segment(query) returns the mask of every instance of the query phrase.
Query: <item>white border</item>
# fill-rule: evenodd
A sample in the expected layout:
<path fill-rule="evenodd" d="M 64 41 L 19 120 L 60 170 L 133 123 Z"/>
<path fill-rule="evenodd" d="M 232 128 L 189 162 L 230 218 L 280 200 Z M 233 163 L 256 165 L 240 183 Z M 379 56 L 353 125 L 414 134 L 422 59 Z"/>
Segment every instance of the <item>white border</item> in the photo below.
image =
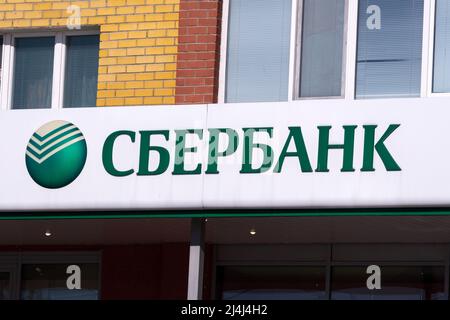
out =
<path fill-rule="evenodd" d="M 53 71 L 52 96 L 51 107 L 53 109 L 62 107 L 64 82 L 65 58 L 66 49 L 65 38 L 62 33 L 56 33 L 55 37 L 54 58 Z"/>
<path fill-rule="evenodd" d="M 430 92 L 429 83 L 430 77 L 429 75 L 430 69 L 432 73 L 433 66 L 432 68 L 433 63 L 432 58 L 434 54 L 433 51 L 432 38 L 434 38 L 434 29 L 430 23 L 434 23 L 434 14 L 435 0 L 424 0 L 423 27 L 422 52 L 421 84 L 420 97 L 425 97 L 429 96 L 429 90 Z"/>
<path fill-rule="evenodd" d="M 298 48 L 296 44 L 297 42 L 296 40 L 301 29 L 298 27 L 297 18 L 299 14 L 301 7 L 298 0 L 292 0 L 291 16 L 290 45 L 289 67 L 288 94 L 288 102 L 296 100 L 296 95 L 298 83 L 296 79 L 297 75 L 297 59 L 297 52 Z"/>
<path fill-rule="evenodd" d="M 347 23 L 346 54 L 345 72 L 344 95 L 344 100 L 355 100 L 356 80 L 357 49 L 358 25 L 358 7 L 359 9 L 358 1 L 352 0 L 348 0 Z"/>
<path fill-rule="evenodd" d="M 2 58 L 1 63 L 2 67 L 1 69 L 0 106 L 0 110 L 9 109 L 10 83 L 9 79 L 10 77 L 12 63 L 13 53 L 12 39 L 11 35 L 6 34 L 3 35 Z"/>
<path fill-rule="evenodd" d="M 223 0 L 222 9 L 221 39 L 220 51 L 219 76 L 218 101 L 218 103 L 225 103 L 225 96 L 226 76 L 227 54 L 228 36 L 228 32 L 229 10 L 230 0 Z"/>

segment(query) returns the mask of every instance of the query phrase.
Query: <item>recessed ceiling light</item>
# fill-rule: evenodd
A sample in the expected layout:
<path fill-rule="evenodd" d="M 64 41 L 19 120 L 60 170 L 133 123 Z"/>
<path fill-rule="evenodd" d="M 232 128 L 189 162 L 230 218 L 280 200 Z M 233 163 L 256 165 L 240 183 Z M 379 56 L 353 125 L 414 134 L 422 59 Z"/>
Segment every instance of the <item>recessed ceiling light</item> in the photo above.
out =
<path fill-rule="evenodd" d="M 53 234 L 48 230 L 46 230 L 44 234 L 46 237 L 49 237 Z"/>
<path fill-rule="evenodd" d="M 256 235 L 256 231 L 253 227 L 250 231 L 250 235 Z"/>

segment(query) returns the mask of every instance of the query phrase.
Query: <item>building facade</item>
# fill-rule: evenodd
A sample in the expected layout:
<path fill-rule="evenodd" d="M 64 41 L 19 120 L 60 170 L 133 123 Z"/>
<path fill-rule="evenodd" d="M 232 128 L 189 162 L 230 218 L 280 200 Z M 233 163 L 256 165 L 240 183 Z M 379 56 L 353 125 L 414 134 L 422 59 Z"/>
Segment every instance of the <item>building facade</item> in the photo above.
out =
<path fill-rule="evenodd" d="M 0 299 L 448 299 L 450 278 L 450 187 L 448 127 L 450 88 L 450 0 L 106 0 L 78 1 L 0 0 L 0 135 Z"/>

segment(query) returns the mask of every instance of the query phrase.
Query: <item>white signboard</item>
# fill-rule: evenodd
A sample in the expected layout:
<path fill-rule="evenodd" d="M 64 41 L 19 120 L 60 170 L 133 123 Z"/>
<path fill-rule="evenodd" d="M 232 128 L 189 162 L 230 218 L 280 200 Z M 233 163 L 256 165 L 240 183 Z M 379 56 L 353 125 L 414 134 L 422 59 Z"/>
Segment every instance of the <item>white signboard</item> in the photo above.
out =
<path fill-rule="evenodd" d="M 228 104 L 220 105 L 104 108 L 93 108 L 58 110 L 13 110 L 0 112 L 0 212 L 73 210 L 78 211 L 112 210 L 245 209 L 253 208 L 280 209 L 449 206 L 450 199 L 450 141 L 447 137 L 450 126 L 450 100 L 445 98 L 352 101 L 338 100 L 301 101 L 290 103 Z"/>

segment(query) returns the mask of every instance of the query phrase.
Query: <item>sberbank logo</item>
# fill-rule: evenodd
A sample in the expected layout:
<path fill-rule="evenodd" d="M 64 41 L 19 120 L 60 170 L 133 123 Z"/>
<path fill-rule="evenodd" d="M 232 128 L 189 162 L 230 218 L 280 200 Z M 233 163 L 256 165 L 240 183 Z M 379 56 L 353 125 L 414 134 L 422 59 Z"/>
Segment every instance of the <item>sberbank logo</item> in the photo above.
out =
<path fill-rule="evenodd" d="M 81 172 L 85 164 L 87 156 L 87 147 L 85 139 L 81 131 L 73 124 L 69 122 L 61 120 L 57 120 L 49 122 L 42 126 L 31 136 L 26 149 L 26 163 L 27 169 L 31 177 L 36 183 L 45 188 L 54 189 L 65 187 L 76 179 Z"/>

